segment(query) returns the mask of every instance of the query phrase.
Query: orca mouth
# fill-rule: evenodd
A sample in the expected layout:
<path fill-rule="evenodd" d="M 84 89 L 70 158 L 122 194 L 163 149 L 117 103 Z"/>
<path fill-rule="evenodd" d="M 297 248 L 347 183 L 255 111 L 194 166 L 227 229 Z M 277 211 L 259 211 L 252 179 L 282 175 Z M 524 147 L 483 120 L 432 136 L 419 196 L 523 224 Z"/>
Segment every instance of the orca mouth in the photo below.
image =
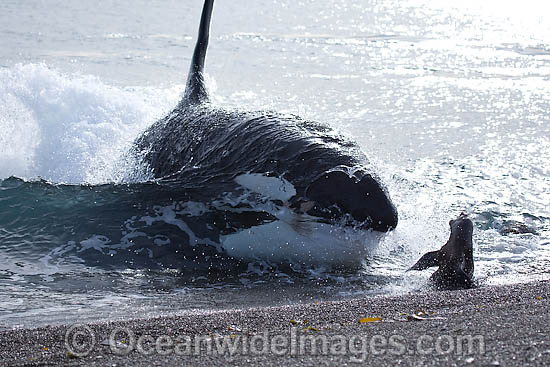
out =
<path fill-rule="evenodd" d="M 397 211 L 386 192 L 377 181 L 370 174 L 365 174 L 359 179 L 342 171 L 332 171 L 324 174 L 308 186 L 305 192 L 306 199 L 313 203 L 309 204 L 306 200 L 293 204 L 298 210 L 301 206 L 308 215 L 329 219 L 351 218 L 355 222 L 362 223 L 358 226 L 363 229 L 370 229 L 381 232 L 386 232 L 395 228 L 398 222 Z"/>

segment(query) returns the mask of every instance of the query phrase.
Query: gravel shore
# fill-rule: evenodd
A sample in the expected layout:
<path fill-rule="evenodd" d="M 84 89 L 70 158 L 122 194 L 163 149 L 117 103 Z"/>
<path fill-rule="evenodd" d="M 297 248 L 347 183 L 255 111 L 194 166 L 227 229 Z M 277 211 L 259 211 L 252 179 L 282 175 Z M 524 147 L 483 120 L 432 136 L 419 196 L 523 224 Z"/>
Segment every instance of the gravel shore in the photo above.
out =
<path fill-rule="evenodd" d="M 398 296 L 363 298 L 344 301 L 221 311 L 203 311 L 156 318 L 74 325 L 55 326 L 33 329 L 19 329 L 0 332 L 0 366 L 76 365 L 117 366 L 160 366 L 203 365 L 222 366 L 259 365 L 342 366 L 346 365 L 463 366 L 550 366 L 550 320 L 549 307 L 550 281 L 538 281 L 529 283 L 501 286 L 487 286 L 461 291 L 434 291 Z"/>

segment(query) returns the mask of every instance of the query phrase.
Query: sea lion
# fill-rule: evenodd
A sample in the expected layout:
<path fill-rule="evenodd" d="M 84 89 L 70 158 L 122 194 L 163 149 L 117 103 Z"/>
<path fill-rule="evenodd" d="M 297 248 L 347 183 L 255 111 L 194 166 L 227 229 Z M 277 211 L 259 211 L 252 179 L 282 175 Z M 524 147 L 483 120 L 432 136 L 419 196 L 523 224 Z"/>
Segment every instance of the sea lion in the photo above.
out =
<path fill-rule="evenodd" d="M 430 279 L 438 289 L 452 289 L 471 288 L 474 286 L 473 277 L 474 269 L 472 233 L 473 235 L 473 222 L 463 213 L 457 218 L 449 222 L 451 233 L 448 241 L 440 250 L 429 252 L 422 256 L 409 270 L 423 270 L 430 267 L 439 266 L 438 270 L 431 275 Z"/>

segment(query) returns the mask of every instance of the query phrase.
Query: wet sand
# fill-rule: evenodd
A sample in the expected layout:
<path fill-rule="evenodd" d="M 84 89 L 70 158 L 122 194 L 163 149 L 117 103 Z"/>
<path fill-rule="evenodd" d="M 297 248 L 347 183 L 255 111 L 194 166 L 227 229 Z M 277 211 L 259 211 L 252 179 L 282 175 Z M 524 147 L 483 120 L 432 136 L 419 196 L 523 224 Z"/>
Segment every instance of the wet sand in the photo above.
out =
<path fill-rule="evenodd" d="M 163 317 L 125 321 L 93 323 L 76 327 L 70 325 L 0 331 L 0 366 L 69 365 L 124 366 L 162 366 L 205 365 L 222 366 L 259 365 L 342 366 L 346 365 L 447 366 L 550 366 L 550 318 L 549 309 L 550 281 L 538 281 L 529 283 L 504 286 L 483 286 L 476 289 L 459 291 L 431 291 L 400 296 L 364 298 L 342 301 L 224 311 L 203 311 Z"/>

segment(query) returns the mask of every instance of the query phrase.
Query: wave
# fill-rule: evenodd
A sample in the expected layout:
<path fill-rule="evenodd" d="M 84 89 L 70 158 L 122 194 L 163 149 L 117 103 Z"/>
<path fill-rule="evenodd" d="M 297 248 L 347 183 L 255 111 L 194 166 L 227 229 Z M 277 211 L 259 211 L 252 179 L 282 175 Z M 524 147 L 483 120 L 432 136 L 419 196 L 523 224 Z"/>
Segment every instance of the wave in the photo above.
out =
<path fill-rule="evenodd" d="M 246 197 L 204 198 L 204 187 L 165 183 L 148 182 L 147 172 L 125 154 L 135 137 L 177 102 L 182 86 L 168 88 L 111 86 L 92 76 L 65 75 L 43 64 L 29 64 L 0 69 L 0 251 L 0 271 L 16 274 L 53 274 L 91 267 L 99 269 L 186 269 L 191 273 L 198 270 L 226 269 L 240 262 L 222 248 L 224 241 L 242 259 L 244 251 L 252 254 L 243 266 L 262 260 L 281 262 L 289 259 L 305 262 L 311 254 L 323 257 L 334 238 L 354 244 L 346 254 L 348 258 L 366 262 L 369 274 L 400 275 L 413 260 L 430 248 L 439 248 L 448 236 L 446 222 L 460 211 L 467 211 L 476 224 L 477 258 L 484 273 L 514 273 L 530 265 L 537 273 L 547 265 L 548 218 L 540 214 L 537 205 L 528 209 L 535 219 L 519 216 L 526 208 L 526 202 L 521 209 L 499 201 L 500 213 L 492 214 L 496 205 L 477 196 L 465 198 L 456 194 L 453 184 L 458 174 L 461 182 L 475 184 L 480 179 L 475 170 L 450 169 L 448 162 L 420 162 L 409 172 L 399 167 L 386 167 L 381 173 L 401 211 L 400 226 L 385 238 L 376 250 L 368 247 L 368 239 L 357 239 L 356 234 L 329 230 L 330 239 L 317 231 L 318 236 L 285 217 L 284 210 Z M 250 213 L 265 220 L 264 233 L 224 233 L 226 223 L 247 223 Z M 284 243 L 295 233 L 308 239 L 301 248 L 268 248 L 264 242 L 267 237 L 278 237 Z M 331 264 L 329 255 L 326 262 L 312 262 L 321 266 Z M 498 192 L 488 191 L 486 197 L 500 196 Z M 278 216 L 284 222 L 276 224 L 272 218 Z M 505 207 L 510 207 L 510 213 L 502 213 Z M 459 161 L 453 167 L 463 167 Z M 463 166 L 472 167 L 472 161 Z"/>
<path fill-rule="evenodd" d="M 123 181 L 135 166 L 124 154 L 137 135 L 174 105 L 180 96 L 181 86 L 164 89 L 151 87 L 129 87 L 121 88 L 105 84 L 97 77 L 82 75 L 65 75 L 43 64 L 20 64 L 9 68 L 0 69 L 0 142 L 2 158 L 0 162 L 0 179 L 14 176 L 27 179 L 41 178 L 55 183 L 87 183 L 94 184 Z"/>

